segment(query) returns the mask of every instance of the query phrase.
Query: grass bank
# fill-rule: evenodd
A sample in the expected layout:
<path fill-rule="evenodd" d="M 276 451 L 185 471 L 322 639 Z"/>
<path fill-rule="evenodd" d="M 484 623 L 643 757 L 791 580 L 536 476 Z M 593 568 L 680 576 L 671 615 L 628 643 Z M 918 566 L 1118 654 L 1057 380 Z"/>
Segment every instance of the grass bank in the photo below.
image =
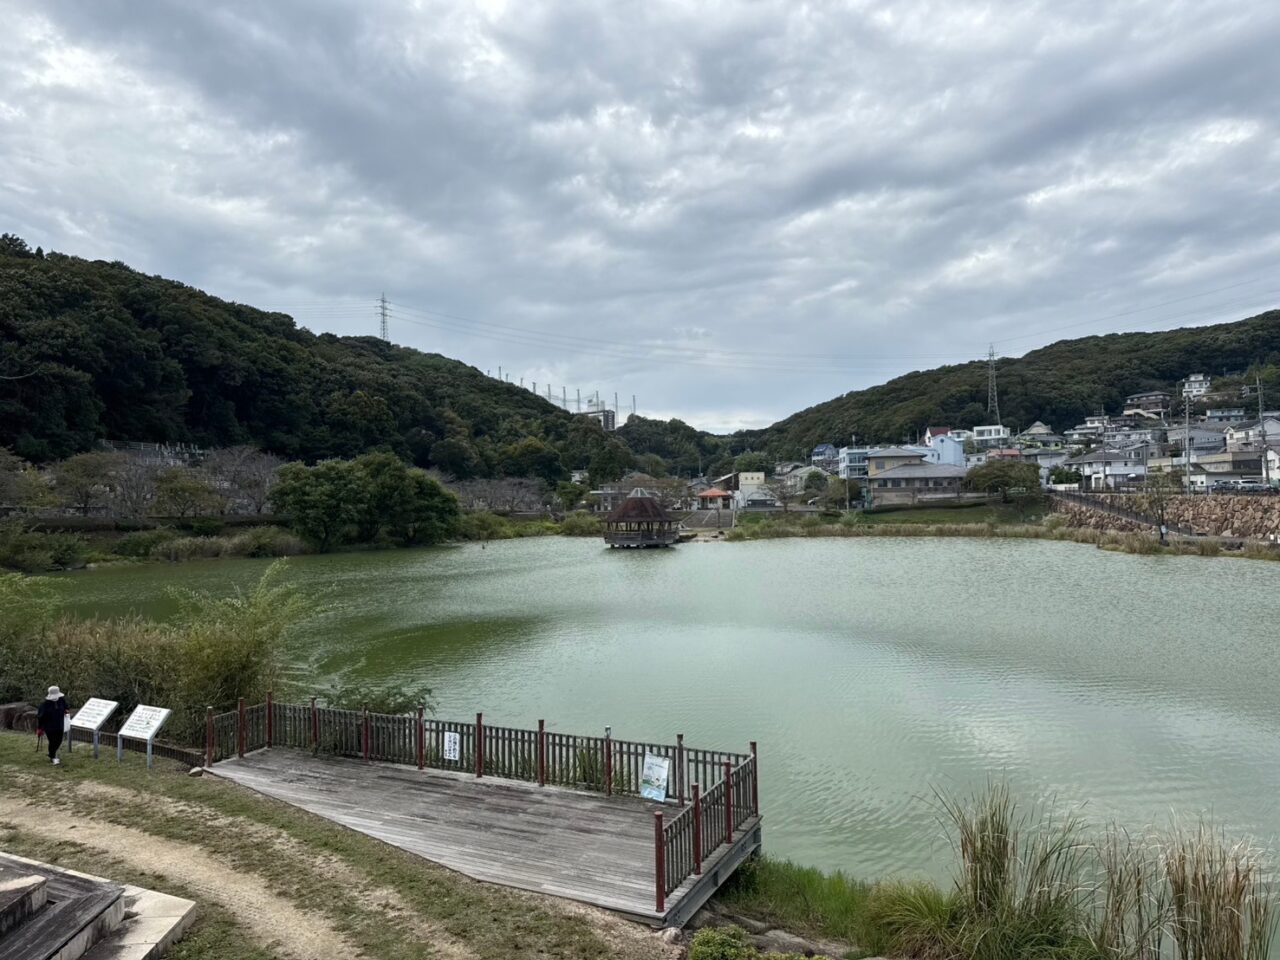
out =
<path fill-rule="evenodd" d="M 179 562 L 198 559 L 284 557 L 312 553 L 312 546 L 288 529 L 275 525 L 241 528 L 222 533 L 222 524 L 212 517 L 185 527 L 161 527 L 138 531 L 98 531 L 87 533 L 40 530 L 15 521 L 0 522 L 0 568 L 29 574 L 78 568 L 89 565 L 151 561 Z M 454 538 L 458 541 L 492 541 L 538 536 L 600 536 L 604 525 L 596 514 L 582 512 L 569 513 L 562 518 L 517 518 L 485 511 L 463 514 Z M 395 548 L 392 543 L 353 543 L 344 545 L 343 551 Z"/>
<path fill-rule="evenodd" d="M 196 925 L 170 956 L 179 960 L 258 960 L 294 956 L 362 956 L 375 960 L 502 960 L 525 958 L 656 960 L 671 956 L 653 934 L 598 912 L 475 882 L 380 842 L 213 777 L 189 778 L 182 769 L 162 761 L 149 773 L 141 757 L 95 761 L 78 748 L 58 769 L 39 759 L 29 737 L 0 732 L 0 848 L 196 900 L 200 907 Z"/>
<path fill-rule="evenodd" d="M 727 532 L 725 539 L 731 542 L 787 538 L 919 537 L 968 537 L 1006 539 L 1041 539 L 1093 545 L 1101 549 L 1138 555 L 1229 556 L 1262 560 L 1280 560 L 1280 550 L 1265 543 L 1245 541 L 1236 548 L 1212 539 L 1174 539 L 1162 546 L 1156 536 L 1143 533 L 1125 533 L 1070 526 L 1058 515 L 1021 514 L 1017 509 L 991 506 L 958 510 L 940 509 L 874 514 L 849 513 L 837 517 L 817 515 L 751 515 Z"/>

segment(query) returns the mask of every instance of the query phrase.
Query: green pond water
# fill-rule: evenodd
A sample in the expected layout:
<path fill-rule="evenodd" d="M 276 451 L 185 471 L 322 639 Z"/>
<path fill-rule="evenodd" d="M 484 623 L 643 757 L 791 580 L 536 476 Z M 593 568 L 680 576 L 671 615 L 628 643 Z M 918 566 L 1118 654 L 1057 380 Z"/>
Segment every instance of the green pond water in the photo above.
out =
<path fill-rule="evenodd" d="M 1268 840 L 1280 832 L 1280 668 L 1276 654 L 1280 566 L 1243 560 L 1128 556 L 1063 542 L 889 538 L 685 545 L 666 551 L 608 551 L 597 540 L 546 538 L 492 544 L 298 558 L 290 562 L 296 579 L 323 610 L 291 638 L 291 662 L 298 677 L 412 681 L 435 688 L 441 717 L 465 719 L 481 709 L 493 723 L 596 733 L 609 723 L 619 738 L 670 741 L 681 731 L 690 745 L 745 749 L 749 739 L 759 740 L 766 848 L 772 853 L 865 877 L 946 873 L 949 857 L 932 802 L 933 790 L 968 790 L 1005 777 L 1023 797 L 1081 806 L 1093 824 L 1117 819 L 1133 829 L 1208 810 L 1227 828 Z M 61 578 L 68 601 L 79 613 L 168 615 L 167 588 L 178 586 L 223 592 L 254 580 L 268 564 L 246 560 L 134 566 L 81 572 Z"/>

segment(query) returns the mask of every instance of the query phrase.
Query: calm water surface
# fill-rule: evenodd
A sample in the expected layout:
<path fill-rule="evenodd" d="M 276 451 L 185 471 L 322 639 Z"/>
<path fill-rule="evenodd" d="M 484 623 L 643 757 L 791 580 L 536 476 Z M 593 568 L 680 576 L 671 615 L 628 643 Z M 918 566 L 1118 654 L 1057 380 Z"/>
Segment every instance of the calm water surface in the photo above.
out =
<path fill-rule="evenodd" d="M 290 641 L 298 676 L 406 680 L 435 688 L 441 716 L 464 718 L 481 709 L 494 723 L 594 732 L 610 723 L 619 738 L 670 740 L 681 731 L 689 744 L 745 749 L 748 739 L 759 740 L 767 848 L 773 853 L 866 877 L 944 871 L 947 860 L 930 798 L 934 789 L 976 788 L 992 777 L 1006 777 L 1023 796 L 1082 805 L 1095 823 L 1114 817 L 1133 828 L 1211 809 L 1222 823 L 1269 840 L 1280 832 L 1280 687 L 1275 644 L 1280 607 L 1276 565 L 1232 559 L 1134 557 L 1050 542 L 947 539 L 792 540 L 683 546 L 668 551 L 610 552 L 593 540 L 546 538 L 475 546 L 301 558 L 291 562 L 296 577 L 324 606 L 324 613 Z M 225 590 L 258 577 L 265 561 L 215 561 L 88 571 L 63 578 L 67 597 L 79 612 L 168 614 L 167 587 Z"/>

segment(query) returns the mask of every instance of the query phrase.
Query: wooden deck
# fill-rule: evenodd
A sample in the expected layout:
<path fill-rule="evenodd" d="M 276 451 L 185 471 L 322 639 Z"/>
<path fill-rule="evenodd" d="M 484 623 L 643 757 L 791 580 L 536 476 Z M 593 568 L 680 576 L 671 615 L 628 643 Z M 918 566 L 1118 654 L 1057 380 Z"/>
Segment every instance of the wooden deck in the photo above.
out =
<path fill-rule="evenodd" d="M 438 770 L 421 771 L 401 765 L 322 756 L 296 749 L 270 748 L 217 763 L 210 772 L 443 865 L 475 879 L 592 904 L 655 926 L 682 926 L 744 859 L 761 848 L 761 818 L 750 817 L 735 830 L 733 844 L 722 846 L 704 862 L 702 876 L 692 876 L 667 896 L 663 913 L 655 909 L 655 854 L 653 810 L 674 814 L 678 810 L 635 799 Z"/>

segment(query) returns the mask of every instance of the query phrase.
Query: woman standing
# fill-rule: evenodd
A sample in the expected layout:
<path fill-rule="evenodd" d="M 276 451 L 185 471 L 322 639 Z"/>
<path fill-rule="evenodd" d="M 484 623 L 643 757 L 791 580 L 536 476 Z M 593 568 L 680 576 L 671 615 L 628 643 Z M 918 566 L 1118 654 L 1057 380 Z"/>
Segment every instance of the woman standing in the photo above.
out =
<path fill-rule="evenodd" d="M 65 697 L 57 685 L 49 686 L 46 698 L 37 711 L 37 720 L 40 729 L 44 731 L 47 740 L 49 757 L 53 765 L 61 764 L 57 754 L 64 737 L 64 730 L 68 707 Z"/>

